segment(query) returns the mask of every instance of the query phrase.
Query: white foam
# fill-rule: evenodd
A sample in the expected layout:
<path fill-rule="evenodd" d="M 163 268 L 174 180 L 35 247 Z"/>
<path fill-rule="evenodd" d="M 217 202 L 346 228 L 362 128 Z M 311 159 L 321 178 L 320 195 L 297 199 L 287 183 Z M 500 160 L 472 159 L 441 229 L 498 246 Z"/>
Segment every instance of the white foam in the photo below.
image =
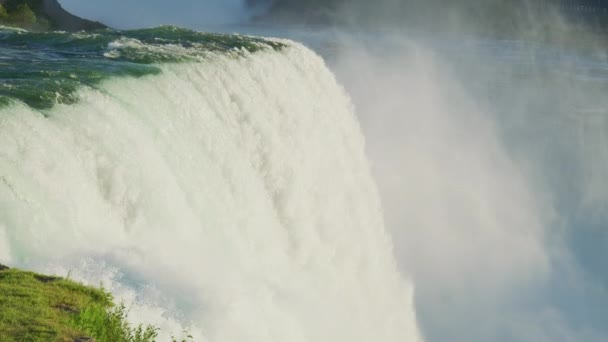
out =
<path fill-rule="evenodd" d="M 101 91 L 83 90 L 78 105 L 58 105 L 44 115 L 20 104 L 2 110 L 0 117 L 0 228 L 0 246 L 15 265 L 65 275 L 97 285 L 101 282 L 121 299 L 133 304 L 132 320 L 155 323 L 163 328 L 163 338 L 187 328 L 198 341 L 349 341 L 420 341 L 412 301 L 412 286 L 399 275 L 393 257 L 390 237 L 385 232 L 379 200 L 364 152 L 364 143 L 348 97 L 318 56 L 300 45 L 294 44 L 280 52 L 267 51 L 241 57 L 217 55 L 200 64 L 163 65 L 163 74 L 135 79 L 118 79 L 105 82 Z"/>

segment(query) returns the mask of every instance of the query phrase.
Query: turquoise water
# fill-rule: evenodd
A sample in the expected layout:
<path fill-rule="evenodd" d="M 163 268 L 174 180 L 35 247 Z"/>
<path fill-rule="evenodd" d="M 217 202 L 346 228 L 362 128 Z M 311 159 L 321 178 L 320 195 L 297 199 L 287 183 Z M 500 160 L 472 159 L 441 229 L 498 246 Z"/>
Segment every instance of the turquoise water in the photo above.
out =
<path fill-rule="evenodd" d="M 6 105 L 12 100 L 20 101 L 38 109 L 49 108 L 58 103 L 73 103 L 78 100 L 75 91 L 81 86 L 95 87 L 99 82 L 109 77 L 129 76 L 134 77 L 159 73 L 158 64 L 202 60 L 210 53 L 218 52 L 236 55 L 255 52 L 264 49 L 279 49 L 282 45 L 276 42 L 247 36 L 205 33 L 169 26 L 155 28 L 126 31 L 104 30 L 91 33 L 80 32 L 76 33 L 56 32 L 36 33 L 8 28 L 0 28 L 0 105 Z"/>

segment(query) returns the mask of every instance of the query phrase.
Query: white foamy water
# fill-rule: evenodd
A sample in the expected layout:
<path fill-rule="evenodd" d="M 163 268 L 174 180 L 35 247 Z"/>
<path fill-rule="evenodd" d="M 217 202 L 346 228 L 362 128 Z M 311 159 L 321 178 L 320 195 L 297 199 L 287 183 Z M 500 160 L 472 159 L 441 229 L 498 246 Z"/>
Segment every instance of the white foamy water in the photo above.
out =
<path fill-rule="evenodd" d="M 364 152 L 364 142 L 349 99 L 320 58 L 302 46 L 292 44 L 281 52 L 262 52 L 243 57 L 215 56 L 203 63 L 162 66 L 162 75 L 108 80 L 99 90 L 81 90 L 81 101 L 75 105 L 59 105 L 43 114 L 22 105 L 14 105 L 0 112 L 0 262 L 71 277 L 93 285 L 103 285 L 132 306 L 131 319 L 155 324 L 162 328 L 160 341 L 187 329 L 199 341 L 363 342 L 420 341 L 412 301 L 412 287 L 396 270 L 391 241 L 384 228 L 380 203 Z"/>

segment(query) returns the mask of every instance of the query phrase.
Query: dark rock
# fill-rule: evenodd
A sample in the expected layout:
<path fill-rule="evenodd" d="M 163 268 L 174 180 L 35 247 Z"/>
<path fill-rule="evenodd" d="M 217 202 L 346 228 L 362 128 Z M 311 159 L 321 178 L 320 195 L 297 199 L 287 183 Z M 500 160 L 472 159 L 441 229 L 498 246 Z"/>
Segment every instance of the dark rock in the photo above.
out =
<path fill-rule="evenodd" d="M 75 339 L 74 342 L 95 342 L 95 339 L 88 337 L 79 337 Z"/>
<path fill-rule="evenodd" d="M 39 275 L 38 274 L 34 275 L 34 277 L 35 279 L 43 283 L 48 283 L 60 280 L 62 279 L 59 277 L 51 276 Z"/>
<path fill-rule="evenodd" d="M 0 271 L 9 270 L 10 268 L 4 265 L 0 264 Z"/>
<path fill-rule="evenodd" d="M 78 308 L 71 306 L 67 304 L 59 304 L 55 306 L 55 308 L 65 312 L 73 314 L 77 314 L 81 312 L 80 311 Z"/>

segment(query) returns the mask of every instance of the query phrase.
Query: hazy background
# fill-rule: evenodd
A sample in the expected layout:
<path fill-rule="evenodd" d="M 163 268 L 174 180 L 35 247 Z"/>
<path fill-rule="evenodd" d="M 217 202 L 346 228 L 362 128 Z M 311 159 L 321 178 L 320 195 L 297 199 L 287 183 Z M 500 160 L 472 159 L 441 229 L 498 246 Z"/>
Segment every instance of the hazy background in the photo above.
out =
<path fill-rule="evenodd" d="M 294 37 L 314 47 L 323 56 L 352 97 L 368 143 L 368 153 L 382 196 L 387 226 L 393 234 L 397 258 L 405 276 L 411 276 L 416 286 L 417 314 L 428 341 L 608 341 L 608 121 L 608 64 L 606 60 L 606 9 L 600 1 L 427 1 L 225 1 L 147 1 L 145 6 L 134 0 L 91 2 L 64 0 L 65 8 L 122 29 L 173 23 L 187 27 Z"/>
<path fill-rule="evenodd" d="M 240 0 L 176 0 L 172 1 L 156 0 L 149 0 L 144 2 L 136 0 L 83 1 L 79 0 L 63 0 L 59 2 L 67 9 L 77 14 L 87 18 L 101 21 L 110 26 L 117 28 L 138 28 L 170 24 L 197 27 L 208 25 L 213 25 L 245 22 L 253 12 L 246 9 L 244 1 Z"/>

